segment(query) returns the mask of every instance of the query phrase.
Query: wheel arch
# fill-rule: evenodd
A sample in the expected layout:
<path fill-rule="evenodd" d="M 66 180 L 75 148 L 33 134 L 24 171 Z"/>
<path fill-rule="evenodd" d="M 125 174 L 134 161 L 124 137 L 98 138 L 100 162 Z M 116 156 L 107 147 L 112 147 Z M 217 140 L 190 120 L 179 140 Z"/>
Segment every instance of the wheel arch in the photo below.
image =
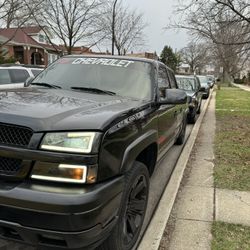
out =
<path fill-rule="evenodd" d="M 121 173 L 124 173 L 130 170 L 133 165 L 133 161 L 138 161 L 144 164 L 148 169 L 150 176 L 151 176 L 154 171 L 156 163 L 158 151 L 158 146 L 157 142 L 158 134 L 156 130 L 150 130 L 138 138 L 132 143 L 131 143 L 125 151 L 121 165 Z"/>

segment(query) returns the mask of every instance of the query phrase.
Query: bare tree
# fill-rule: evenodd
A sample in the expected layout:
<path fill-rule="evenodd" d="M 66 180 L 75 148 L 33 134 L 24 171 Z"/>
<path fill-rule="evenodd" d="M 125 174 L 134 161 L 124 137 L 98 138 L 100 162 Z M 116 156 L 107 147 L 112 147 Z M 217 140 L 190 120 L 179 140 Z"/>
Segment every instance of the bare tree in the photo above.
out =
<path fill-rule="evenodd" d="M 18 0 L 0 0 L 0 27 L 5 28 L 12 28 L 16 29 L 12 36 L 8 38 L 2 37 L 1 41 L 0 42 L 0 49 L 14 38 L 19 28 L 31 22 L 32 18 L 35 14 L 41 4 L 42 3 L 38 0 L 22 0 L 24 1 Z"/>
<path fill-rule="evenodd" d="M 114 5 L 115 1 L 108 1 L 106 7 L 105 13 L 99 21 L 99 25 L 105 34 L 105 41 L 113 41 L 119 55 L 124 55 L 130 50 L 137 47 L 145 45 L 145 39 L 144 30 L 147 25 L 146 24 L 143 19 L 143 14 L 139 13 L 135 10 L 131 10 L 127 7 L 126 7 L 120 2 Z"/>
<path fill-rule="evenodd" d="M 248 0 L 215 0 L 218 6 L 219 5 L 226 7 L 226 9 L 227 9 L 234 13 L 238 20 L 242 20 L 242 21 L 250 23 L 250 13 L 249 11 L 250 5 Z"/>
<path fill-rule="evenodd" d="M 190 68 L 192 73 L 196 72 L 197 71 L 201 71 L 203 68 L 208 62 L 208 52 L 207 47 L 203 44 L 196 43 L 194 42 L 190 42 L 187 46 L 180 51 L 181 60 L 185 63 L 189 65 Z"/>
<path fill-rule="evenodd" d="M 182 19 L 177 23 L 176 22 L 169 25 L 168 28 L 186 29 L 195 38 L 210 44 L 210 52 L 217 56 L 215 57 L 219 66 L 224 68 L 223 77 L 227 80 L 241 69 L 249 58 L 250 46 L 250 36 L 249 13 L 249 4 L 247 0 L 213 0 L 209 1 L 201 0 L 194 1 L 188 0 L 183 0 L 177 10 L 177 14 L 181 15 Z"/>
<path fill-rule="evenodd" d="M 180 4 L 175 13 L 181 17 L 179 23 L 175 22 L 170 24 L 167 28 L 172 28 L 185 29 L 192 33 L 190 34 L 197 35 L 203 38 L 207 38 L 218 44 L 237 45 L 250 44 L 250 27 L 249 22 L 250 18 L 250 14 L 249 10 L 250 6 L 247 0 L 210 0 L 212 1 L 201 0 L 193 1 L 189 0 L 179 0 Z M 218 35 L 220 32 L 220 30 L 232 30 L 235 32 L 232 42 L 230 38 L 230 40 L 226 41 L 222 39 Z"/>
<path fill-rule="evenodd" d="M 40 5 L 41 5 L 41 2 L 37 0 L 24 0 L 26 1 L 20 0 L 5 0 L 1 2 L 0 7 L 0 12 L 1 26 L 5 28 L 18 27 L 20 27 L 26 24 L 26 23 L 30 23 L 32 14 L 34 15 L 37 11 L 38 10 Z"/>
<path fill-rule="evenodd" d="M 47 26 L 55 36 L 58 39 L 62 42 L 66 49 L 68 54 L 72 54 L 72 49 L 77 43 L 82 42 L 91 42 L 91 46 L 101 40 L 97 35 L 101 31 L 96 27 L 95 23 L 99 16 L 101 15 L 100 8 L 102 5 L 102 1 L 98 0 L 90 0 L 92 1 L 84 0 L 45 0 L 44 4 L 47 6 L 41 11 L 41 16 L 44 21 L 43 25 Z M 94 36 L 99 38 L 97 40 Z"/>
<path fill-rule="evenodd" d="M 4 18 L 6 23 L 6 28 L 10 28 L 13 23 L 18 20 L 20 16 L 21 19 L 21 17 L 18 12 L 23 8 L 21 1 L 17 0 L 6 0 L 5 5 L 4 4 L 3 8 L 5 12 L 6 13 Z"/>

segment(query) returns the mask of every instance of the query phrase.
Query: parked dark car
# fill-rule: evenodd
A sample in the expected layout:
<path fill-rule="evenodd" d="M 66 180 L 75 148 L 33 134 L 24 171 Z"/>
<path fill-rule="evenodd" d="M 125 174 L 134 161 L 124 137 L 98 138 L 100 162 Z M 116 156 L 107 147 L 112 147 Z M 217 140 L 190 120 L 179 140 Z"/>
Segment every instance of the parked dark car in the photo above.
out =
<path fill-rule="evenodd" d="M 203 99 L 207 99 L 209 97 L 210 93 L 210 89 L 211 87 L 208 77 L 203 75 L 197 75 L 198 78 L 200 82 L 201 88 L 201 89 L 203 92 Z"/>
<path fill-rule="evenodd" d="M 93 249 L 102 244 L 103 249 L 116 250 L 127 250 L 135 247 L 142 225 L 147 205 L 150 177 L 168 149 L 175 143 L 182 144 L 185 138 L 187 97 L 185 92 L 177 89 L 174 73 L 162 63 L 153 60 L 119 57 L 78 56 L 66 56 L 52 64 L 34 79 L 26 82 L 26 88 L 0 92 L 0 169 L 1 189 L 0 237 L 49 249 Z"/>
<path fill-rule="evenodd" d="M 197 114 L 200 114 L 202 99 L 203 94 L 200 89 L 201 89 L 200 83 L 197 77 L 196 76 L 188 75 L 176 75 L 177 84 L 179 89 L 181 89 L 185 91 L 188 97 L 188 104 L 189 110 L 187 116 L 187 118 L 188 122 L 193 124 L 195 123 L 197 118 Z"/>

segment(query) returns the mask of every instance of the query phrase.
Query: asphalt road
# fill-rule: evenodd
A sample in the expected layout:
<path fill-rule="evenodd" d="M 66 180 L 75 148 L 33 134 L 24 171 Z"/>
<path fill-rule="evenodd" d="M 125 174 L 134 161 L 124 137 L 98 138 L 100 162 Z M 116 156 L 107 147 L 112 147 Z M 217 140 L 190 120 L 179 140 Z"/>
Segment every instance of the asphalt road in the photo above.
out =
<path fill-rule="evenodd" d="M 186 135 L 185 142 L 183 145 L 179 146 L 180 145 L 175 145 L 168 151 L 159 165 L 152 176 L 150 182 L 149 198 L 148 203 L 147 211 L 145 217 L 144 224 L 142 229 L 141 236 L 142 237 L 144 233 L 147 228 L 147 226 L 157 207 L 157 205 L 167 184 L 173 170 L 185 144 L 192 130 L 193 126 L 194 125 L 187 125 Z"/>
<path fill-rule="evenodd" d="M 167 184 L 172 171 L 173 170 L 185 144 L 192 130 L 193 125 L 187 125 L 186 136 L 184 144 L 180 146 L 174 145 L 166 154 L 164 158 L 158 166 L 151 178 L 150 182 L 150 186 L 148 206 L 141 235 L 140 240 L 143 235 L 152 216 L 157 207 L 157 205 L 165 188 Z M 4 240 L 0 240 L 0 250 L 36 250 L 36 248 L 17 243 L 9 242 Z M 203 102 L 202 109 L 204 105 L 204 100 Z"/>

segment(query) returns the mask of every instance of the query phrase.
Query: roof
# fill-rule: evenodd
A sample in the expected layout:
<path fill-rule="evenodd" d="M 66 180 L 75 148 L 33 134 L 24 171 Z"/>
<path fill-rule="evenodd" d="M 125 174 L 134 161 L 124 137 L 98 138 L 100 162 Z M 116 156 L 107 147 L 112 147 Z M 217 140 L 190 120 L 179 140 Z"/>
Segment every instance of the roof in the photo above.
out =
<path fill-rule="evenodd" d="M 133 57 L 139 57 L 152 59 L 157 60 L 159 58 L 157 54 L 155 53 L 157 52 L 143 52 L 139 53 L 134 53 L 128 54 L 128 56 Z"/>
<path fill-rule="evenodd" d="M 25 33 L 30 34 L 35 34 L 39 33 L 42 29 L 41 27 L 37 26 L 32 26 L 34 27 L 30 26 L 32 27 L 22 27 L 22 29 Z"/>
<path fill-rule="evenodd" d="M 4 37 L 12 40 L 9 42 L 14 43 L 24 45 L 32 46 L 42 48 L 53 50 L 56 50 L 54 47 L 55 46 L 57 49 L 57 50 L 61 50 L 58 46 L 54 45 L 48 44 L 42 44 L 38 42 L 30 36 L 29 36 L 27 32 L 30 32 L 37 31 L 39 32 L 42 29 L 39 27 L 25 27 L 23 28 L 8 28 L 0 29 L 0 36 Z"/>
<path fill-rule="evenodd" d="M 182 75 L 184 74 L 176 74 L 176 77 L 181 78 L 195 78 L 195 75 L 186 74 Z"/>
<path fill-rule="evenodd" d="M 191 67 L 187 64 L 183 63 L 178 67 L 181 68 L 189 68 Z"/>
<path fill-rule="evenodd" d="M 0 64 L 0 67 L 5 68 L 11 68 L 13 67 L 18 68 L 16 67 L 21 68 L 33 68 L 40 69 L 44 69 L 44 66 L 39 65 L 23 64 L 15 64 L 12 63 L 8 64 Z"/>
<path fill-rule="evenodd" d="M 9 39 L 11 39 L 11 41 L 22 44 L 33 45 L 34 45 L 38 46 L 39 44 L 33 39 L 25 33 L 22 29 L 23 28 L 8 28 L 4 29 L 0 29 L 0 35 L 5 37 Z"/>
<path fill-rule="evenodd" d="M 35 35 L 39 33 L 40 31 L 44 31 L 48 37 L 49 36 L 52 40 L 53 36 L 53 35 L 48 27 L 44 26 L 40 27 L 42 26 L 31 26 L 27 27 L 22 27 L 22 29 L 26 34 L 31 35 Z"/>
<path fill-rule="evenodd" d="M 7 67 L 0 65 L 0 69 L 25 69 L 36 70 L 43 71 L 44 69 L 45 68 L 30 67 L 24 67 L 16 65 L 16 66 Z"/>

